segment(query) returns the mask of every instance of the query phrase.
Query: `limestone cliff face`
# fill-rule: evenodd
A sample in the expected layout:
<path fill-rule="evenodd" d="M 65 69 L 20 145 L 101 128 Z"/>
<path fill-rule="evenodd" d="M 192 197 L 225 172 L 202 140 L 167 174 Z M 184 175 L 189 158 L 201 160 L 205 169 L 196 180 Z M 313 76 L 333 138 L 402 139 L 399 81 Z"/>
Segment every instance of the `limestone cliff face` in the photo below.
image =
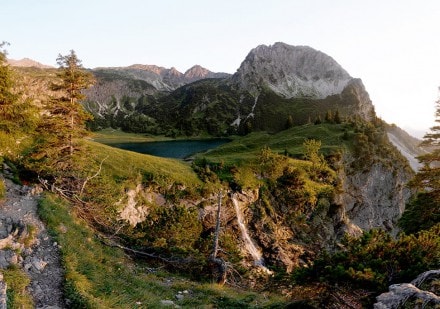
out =
<path fill-rule="evenodd" d="M 136 99 L 142 96 L 154 95 L 158 91 L 153 86 L 142 80 L 135 80 L 122 78 L 111 76 L 102 72 L 95 72 L 96 82 L 91 88 L 89 88 L 83 91 L 87 98 L 83 103 L 84 107 L 95 115 L 103 118 L 106 115 L 111 115 L 115 116 L 119 113 L 129 114 L 133 112 L 135 108 L 135 103 L 128 105 L 124 101 L 124 99 L 133 98 L 129 101 L 133 102 Z"/>
<path fill-rule="evenodd" d="M 254 97 L 256 102 L 254 107 L 261 103 L 261 94 L 270 90 L 283 99 L 305 99 L 311 104 L 318 104 L 324 110 L 331 109 L 338 110 L 347 117 L 357 115 L 366 120 L 371 120 L 374 115 L 374 107 L 364 86 L 360 79 L 351 77 L 334 59 L 324 53 L 307 46 L 293 46 L 282 43 L 277 43 L 271 46 L 260 45 L 250 52 L 237 71 L 229 80 L 232 87 L 242 92 L 247 93 Z M 288 111 L 294 115 L 298 111 L 292 110 Z M 315 114 L 321 112 L 315 110 Z M 272 101 L 272 105 L 277 103 Z"/>
<path fill-rule="evenodd" d="M 396 224 L 404 210 L 406 203 L 411 195 L 411 191 L 406 185 L 413 175 L 410 171 L 401 166 L 389 165 L 380 162 L 376 162 L 369 169 L 361 171 L 354 172 L 343 169 L 339 171 L 339 178 L 341 186 L 341 192 L 335 197 L 335 203 L 341 206 L 335 219 L 342 223 L 339 234 L 346 232 L 354 234 L 375 228 L 380 228 L 393 233 L 397 231 Z"/>
<path fill-rule="evenodd" d="M 273 90 L 276 93 L 286 98 L 299 97 L 306 97 L 319 99 L 323 99 L 331 95 L 340 94 L 352 79 L 352 78 L 338 63 L 329 56 L 312 48 L 305 46 L 292 46 L 282 43 L 276 43 L 271 46 L 261 45 L 252 50 L 248 55 L 232 78 L 235 83 L 252 93 L 257 93 L 259 88 L 266 86 Z"/>
<path fill-rule="evenodd" d="M 360 79 L 355 78 L 350 80 L 339 96 L 343 102 L 350 106 L 351 104 L 352 115 L 357 115 L 366 120 L 370 121 L 375 115 L 374 106 L 365 87 Z"/>
<path fill-rule="evenodd" d="M 381 228 L 395 235 L 398 231 L 396 224 L 411 194 L 406 185 L 413 175 L 410 169 L 401 161 L 390 164 L 390 159 L 384 158 L 360 169 L 353 169 L 352 164 L 355 159 L 348 153 L 340 160 L 334 196 L 316 201 L 316 205 L 310 204 L 301 212 L 291 211 L 296 206 L 283 196 L 271 193 L 269 188 L 262 189 L 254 188 L 224 194 L 222 199 L 221 216 L 222 233 L 228 236 L 238 248 L 241 263 L 248 268 L 261 265 L 277 267 L 289 272 L 300 266 L 308 265 L 322 249 L 333 249 L 345 234 L 358 235 L 363 232 L 375 228 Z M 169 207 L 173 204 L 184 205 L 188 208 L 197 209 L 200 222 L 206 235 L 213 233 L 216 225 L 218 198 L 217 194 L 193 199 L 182 199 L 178 201 L 167 201 L 164 195 L 156 192 L 158 188 L 143 187 L 139 184 L 135 189 L 128 190 L 123 198 L 117 203 L 119 210 L 119 219 L 128 223 L 133 227 L 147 220 L 152 207 Z"/>

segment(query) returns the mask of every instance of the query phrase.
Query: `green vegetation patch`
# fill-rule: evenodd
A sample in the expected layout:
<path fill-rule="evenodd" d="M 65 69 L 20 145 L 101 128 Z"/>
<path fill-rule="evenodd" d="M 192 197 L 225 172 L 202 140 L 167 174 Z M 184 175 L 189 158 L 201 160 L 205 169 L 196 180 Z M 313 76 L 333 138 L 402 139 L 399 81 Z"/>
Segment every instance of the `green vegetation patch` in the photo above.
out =
<path fill-rule="evenodd" d="M 167 186 L 171 183 L 178 183 L 190 187 L 197 187 L 202 184 L 189 165 L 179 160 L 163 158 L 142 154 L 124 150 L 118 149 L 95 142 L 89 141 L 87 143 L 90 148 L 91 152 L 98 162 L 103 160 L 103 173 L 120 178 L 132 178 L 139 174 L 148 174 L 152 176 L 159 185 Z"/>
<path fill-rule="evenodd" d="M 344 124 L 326 124 L 296 126 L 286 130 L 274 134 L 270 134 L 266 132 L 255 132 L 241 138 L 236 139 L 230 143 L 221 146 L 203 155 L 207 160 L 215 162 L 223 162 L 226 164 L 235 164 L 241 162 L 246 162 L 257 157 L 263 147 L 269 147 L 272 151 L 298 157 L 302 156 L 304 152 L 303 143 L 309 139 L 314 139 L 322 142 L 322 146 L 321 150 L 324 155 L 328 155 L 345 147 L 346 142 L 343 137 L 348 125 Z"/>
<path fill-rule="evenodd" d="M 23 270 L 16 267 L 11 267 L 2 271 L 3 276 L 8 288 L 7 291 L 7 308 L 15 309 L 16 308 L 25 309 L 29 309 L 34 308 L 32 297 L 26 289 L 26 288 L 30 283 L 30 279 Z"/>
<path fill-rule="evenodd" d="M 348 282 L 362 288 L 366 288 L 376 292 L 384 292 L 390 283 L 409 282 L 422 272 L 439 267 L 440 255 L 440 223 L 430 229 L 415 234 L 407 235 L 402 234 L 396 239 L 382 230 L 371 230 L 358 237 L 347 236 L 342 242 L 342 250 L 332 254 L 327 252 L 318 257 L 311 268 L 298 270 L 296 279 L 298 283 L 304 283 L 311 279 L 333 283 L 340 282 Z"/>
<path fill-rule="evenodd" d="M 3 179 L 0 179 L 0 200 L 4 198 L 6 193 L 6 191 L 5 184 Z"/>
<path fill-rule="evenodd" d="M 93 140 L 104 144 L 108 144 L 126 142 L 145 142 L 162 140 L 169 139 L 164 137 L 163 138 L 136 133 L 128 133 L 117 129 L 107 128 L 93 133 Z"/>
<path fill-rule="evenodd" d="M 121 249 L 107 246 L 102 243 L 96 233 L 88 227 L 86 223 L 75 215 L 75 211 L 63 201 L 51 194 L 46 194 L 39 204 L 39 214 L 47 224 L 49 229 L 61 247 L 62 261 L 66 271 L 65 288 L 66 298 L 70 300 L 69 306 L 73 308 L 162 308 L 162 301 L 172 301 L 177 305 L 187 308 L 220 306 L 222 304 L 241 304 L 240 308 L 281 306 L 284 299 L 264 293 L 260 294 L 226 287 L 221 287 L 216 284 L 200 284 L 161 270 L 150 268 L 146 265 L 141 263 L 134 263 Z"/>

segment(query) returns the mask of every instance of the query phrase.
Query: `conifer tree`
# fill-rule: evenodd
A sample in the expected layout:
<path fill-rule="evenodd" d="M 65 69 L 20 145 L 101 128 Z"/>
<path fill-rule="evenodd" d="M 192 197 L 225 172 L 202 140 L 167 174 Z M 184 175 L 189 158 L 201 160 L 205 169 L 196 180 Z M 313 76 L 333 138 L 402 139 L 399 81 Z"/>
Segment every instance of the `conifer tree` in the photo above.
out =
<path fill-rule="evenodd" d="M 331 111 L 332 110 L 328 110 L 326 113 L 325 117 L 325 121 L 328 123 L 333 123 L 334 117 L 333 119 L 333 115 Z"/>
<path fill-rule="evenodd" d="M 319 115 L 318 115 L 315 120 L 314 123 L 316 125 L 323 123 L 322 122 L 321 116 Z"/>
<path fill-rule="evenodd" d="M 61 83 L 53 85 L 53 89 L 60 91 L 62 95 L 58 105 L 53 111 L 58 114 L 60 113 L 66 116 L 67 132 L 66 136 L 69 149 L 69 155 L 72 155 L 74 150 L 74 138 L 82 137 L 86 135 L 87 133 L 85 126 L 86 121 L 90 119 L 91 115 L 87 113 L 79 102 L 85 98 L 81 91 L 90 87 L 93 83 L 93 78 L 92 74 L 84 70 L 81 63 L 73 49 L 69 54 L 64 56 L 60 54 L 57 59 L 57 63 L 59 66 L 59 71 L 57 75 L 61 78 Z"/>
<path fill-rule="evenodd" d="M 286 121 L 286 129 L 292 128 L 294 124 L 294 123 L 292 115 L 289 115 Z"/>
<path fill-rule="evenodd" d="M 7 53 L 4 47 L 8 44 L 4 42 L 0 44 L 0 156 L 8 156 L 15 159 L 30 141 L 30 134 L 36 126 L 38 112 L 36 112 L 29 99 L 23 99 L 21 95 L 16 90 L 16 79 L 12 70 L 8 65 L 6 57 Z"/>
<path fill-rule="evenodd" d="M 80 102 L 84 97 L 81 91 L 93 85 L 93 76 L 83 68 L 75 52 L 72 49 L 69 54 L 64 56 L 60 54 L 56 60 L 59 66 L 57 74 L 60 80 L 52 85 L 52 90 L 56 91 L 57 95 L 52 97 L 46 102 L 44 119 L 38 129 L 41 134 L 41 140 L 34 153 L 33 158 L 38 161 L 37 169 L 51 173 L 72 168 L 72 163 L 74 153 L 81 150 L 79 139 L 87 135 L 86 125 L 86 121 L 91 119 L 91 115 L 86 112 Z"/>
<path fill-rule="evenodd" d="M 416 175 L 411 184 L 415 187 L 427 191 L 440 203 L 440 98 L 436 103 L 436 117 L 435 121 L 438 125 L 431 127 L 431 131 L 425 135 L 422 144 L 430 152 L 418 157 L 419 162 L 424 165 Z"/>
<path fill-rule="evenodd" d="M 339 113 L 339 110 L 336 110 L 334 116 L 334 121 L 336 124 L 340 124 L 342 121 L 341 117 Z"/>
<path fill-rule="evenodd" d="M 433 126 L 430 132 L 425 135 L 422 144 L 430 152 L 418 157 L 419 162 L 423 165 L 410 183 L 412 187 L 418 189 L 418 193 L 414 199 L 409 203 L 399 223 L 402 228 L 407 232 L 416 232 L 421 229 L 427 229 L 440 222 L 440 98 L 436 103 L 435 121 L 438 125 Z"/>

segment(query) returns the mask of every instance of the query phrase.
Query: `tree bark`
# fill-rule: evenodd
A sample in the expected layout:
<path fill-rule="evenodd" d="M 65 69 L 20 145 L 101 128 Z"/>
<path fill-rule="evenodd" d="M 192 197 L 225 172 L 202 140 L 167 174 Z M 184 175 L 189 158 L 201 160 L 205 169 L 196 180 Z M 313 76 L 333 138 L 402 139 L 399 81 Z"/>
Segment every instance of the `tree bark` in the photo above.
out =
<path fill-rule="evenodd" d="M 216 266 L 218 274 L 217 281 L 218 284 L 223 285 L 225 284 L 227 275 L 226 274 L 227 270 L 227 266 L 225 261 L 221 258 L 217 257 L 218 252 L 219 248 L 218 241 L 219 243 L 220 225 L 221 209 L 222 197 L 222 193 L 220 190 L 218 197 L 218 202 L 217 213 L 215 233 L 214 235 L 213 250 L 209 257 L 209 260 L 213 266 Z"/>

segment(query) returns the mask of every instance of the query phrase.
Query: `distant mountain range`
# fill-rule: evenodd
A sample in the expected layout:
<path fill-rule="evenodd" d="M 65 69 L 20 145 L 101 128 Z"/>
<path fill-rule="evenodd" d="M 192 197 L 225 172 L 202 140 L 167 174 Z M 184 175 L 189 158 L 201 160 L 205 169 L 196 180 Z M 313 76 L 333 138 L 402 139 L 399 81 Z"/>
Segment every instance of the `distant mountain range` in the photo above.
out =
<path fill-rule="evenodd" d="M 222 78 L 229 77 L 231 74 L 223 73 L 216 73 L 209 71 L 209 70 L 198 65 L 193 66 L 184 73 L 182 73 L 173 67 L 169 69 L 153 65 L 135 64 L 127 67 L 119 67 L 97 68 L 93 70 L 97 75 L 107 74 L 105 75 L 113 74 L 118 75 L 122 78 L 127 78 L 137 80 L 142 80 L 152 85 L 156 89 L 160 91 L 171 91 L 186 84 L 194 82 L 201 79 L 212 78 Z"/>
<path fill-rule="evenodd" d="M 27 58 L 24 58 L 20 60 L 8 59 L 8 63 L 12 66 L 19 67 L 27 67 L 46 68 L 53 68 L 53 66 L 46 65 L 31 59 Z"/>
<path fill-rule="evenodd" d="M 346 116 L 358 116 L 368 120 L 374 116 L 374 107 L 360 79 L 353 78 L 331 57 L 310 47 L 302 46 L 293 46 L 283 43 L 276 43 L 271 46 L 262 45 L 250 51 L 235 74 L 215 73 L 196 65 L 183 74 L 173 68 L 169 69 L 151 65 L 133 65 L 128 67 L 106 68 L 99 68 L 92 70 L 97 79 L 96 85 L 86 91 L 87 99 L 84 103 L 86 107 L 95 117 L 94 128 L 119 127 L 130 131 L 178 135 L 198 135 L 204 132 L 213 135 L 240 134 L 254 130 L 266 130 L 274 132 L 284 129 L 287 119 L 293 118 L 293 124 L 303 124 L 324 116 L 327 111 L 338 112 Z"/>

